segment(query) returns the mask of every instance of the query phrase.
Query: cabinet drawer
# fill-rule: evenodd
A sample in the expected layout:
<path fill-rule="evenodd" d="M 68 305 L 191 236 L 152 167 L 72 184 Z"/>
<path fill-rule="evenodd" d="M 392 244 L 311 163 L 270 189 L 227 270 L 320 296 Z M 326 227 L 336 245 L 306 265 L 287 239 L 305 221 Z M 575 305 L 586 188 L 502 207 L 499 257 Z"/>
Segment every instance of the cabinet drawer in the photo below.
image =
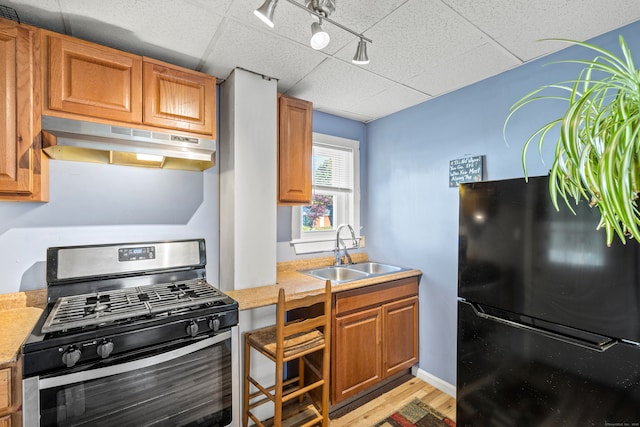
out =
<path fill-rule="evenodd" d="M 0 412 L 7 410 L 11 407 L 11 368 L 0 369 Z"/>
<path fill-rule="evenodd" d="M 386 302 L 413 296 L 418 294 L 418 281 L 417 277 L 407 278 L 376 285 L 369 286 L 362 288 L 348 291 L 340 292 L 335 295 L 335 315 L 361 309 L 371 306 L 381 305 Z"/>

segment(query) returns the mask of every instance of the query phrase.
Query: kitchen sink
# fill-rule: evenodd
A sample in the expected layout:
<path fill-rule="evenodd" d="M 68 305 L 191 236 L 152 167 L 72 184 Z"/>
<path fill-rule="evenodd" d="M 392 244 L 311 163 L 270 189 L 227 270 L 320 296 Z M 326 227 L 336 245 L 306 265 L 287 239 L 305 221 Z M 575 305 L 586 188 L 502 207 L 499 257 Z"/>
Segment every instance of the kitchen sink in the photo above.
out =
<path fill-rule="evenodd" d="M 348 266 L 348 268 L 355 270 L 364 272 L 370 275 L 375 275 L 386 274 L 400 271 L 403 268 L 399 267 L 375 262 L 362 262 L 364 263 L 353 264 Z"/>
<path fill-rule="evenodd" d="M 345 267 L 337 266 L 331 266 L 318 269 L 314 269 L 306 271 L 304 273 L 321 279 L 330 280 L 337 282 L 345 282 L 364 278 L 368 276 L 366 272 L 359 271 Z"/>
<path fill-rule="evenodd" d="M 314 277 L 326 280 L 330 280 L 334 283 L 343 283 L 397 272 L 407 270 L 401 267 L 375 262 L 365 262 L 361 263 L 336 266 L 329 266 L 320 268 L 301 270 L 300 272 Z"/>

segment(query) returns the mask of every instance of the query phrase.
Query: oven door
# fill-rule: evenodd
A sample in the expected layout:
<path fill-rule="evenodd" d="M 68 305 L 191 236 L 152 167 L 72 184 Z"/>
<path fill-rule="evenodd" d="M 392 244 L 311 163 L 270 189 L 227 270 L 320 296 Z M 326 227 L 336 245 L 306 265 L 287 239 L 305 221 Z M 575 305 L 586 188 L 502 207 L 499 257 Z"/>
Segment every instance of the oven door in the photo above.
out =
<path fill-rule="evenodd" d="M 150 355 L 143 358 L 67 374 L 28 378 L 23 381 L 23 419 L 26 426 L 225 426 L 231 423 L 237 394 L 236 368 L 232 362 L 237 352 L 233 347 L 232 330 L 197 341 L 189 341 L 187 345 Z"/>

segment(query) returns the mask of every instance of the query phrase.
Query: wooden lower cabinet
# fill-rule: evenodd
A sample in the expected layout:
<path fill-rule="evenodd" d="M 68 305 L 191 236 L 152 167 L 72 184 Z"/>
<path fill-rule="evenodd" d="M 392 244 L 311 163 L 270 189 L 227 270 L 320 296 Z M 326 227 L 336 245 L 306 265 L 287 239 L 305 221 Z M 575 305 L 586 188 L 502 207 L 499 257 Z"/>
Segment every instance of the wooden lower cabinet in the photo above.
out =
<path fill-rule="evenodd" d="M 379 307 L 338 317 L 335 320 L 335 334 L 334 347 L 336 356 L 333 366 L 333 387 L 335 394 L 333 401 L 339 401 L 354 395 L 366 389 L 379 382 L 382 378 L 381 335 L 382 311 Z"/>
<path fill-rule="evenodd" d="M 21 404 L 21 363 L 18 359 L 18 361 L 0 365 L 0 427 L 4 427 L 17 426 L 21 425 L 21 414 L 20 410 Z"/>
<path fill-rule="evenodd" d="M 334 294 L 332 329 L 331 405 L 334 405 L 369 390 L 393 376 L 406 370 L 418 362 L 418 276 L 388 282 Z"/>
<path fill-rule="evenodd" d="M 385 343 L 383 350 L 383 371 L 385 377 L 391 376 L 404 370 L 409 366 L 412 366 L 418 362 L 418 336 L 417 332 L 418 316 L 418 297 L 414 296 L 399 301 L 387 304 L 383 306 L 383 315 L 384 323 L 383 340 Z"/>

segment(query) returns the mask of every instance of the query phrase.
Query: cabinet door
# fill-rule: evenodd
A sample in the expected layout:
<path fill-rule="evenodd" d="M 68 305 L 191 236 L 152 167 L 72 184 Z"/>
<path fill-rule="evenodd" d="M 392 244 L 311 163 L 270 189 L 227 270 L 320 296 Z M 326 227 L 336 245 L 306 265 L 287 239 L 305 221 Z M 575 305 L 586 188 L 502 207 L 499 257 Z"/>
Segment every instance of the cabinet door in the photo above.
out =
<path fill-rule="evenodd" d="M 10 28 L 3 25 L 0 29 L 0 193 L 8 193 L 28 195 L 34 190 L 34 164 L 32 144 L 32 100 L 31 93 L 33 82 L 32 32 L 26 29 L 17 27 Z"/>
<path fill-rule="evenodd" d="M 381 380 L 382 376 L 381 343 L 381 319 L 382 313 L 381 308 L 372 308 L 336 318 L 332 343 L 332 404 L 335 404 L 368 388 Z"/>
<path fill-rule="evenodd" d="M 310 204 L 312 195 L 312 173 L 311 169 L 312 147 L 312 103 L 282 95 L 279 99 L 279 115 L 278 138 L 279 143 L 278 156 L 278 168 L 279 172 L 278 193 L 279 202 L 283 204 Z"/>
<path fill-rule="evenodd" d="M 215 138 L 215 77 L 145 58 L 143 67 L 144 95 L 144 123 L 146 124 L 206 134 Z"/>
<path fill-rule="evenodd" d="M 106 119 L 135 123 L 142 123 L 142 57 L 80 40 L 47 32 L 48 48 L 48 109 Z"/>
<path fill-rule="evenodd" d="M 383 373 L 384 377 L 393 375 L 412 366 L 418 362 L 418 296 L 409 298 L 386 304 L 382 307 L 383 313 Z"/>
<path fill-rule="evenodd" d="M 4 416 L 0 417 L 0 427 L 11 427 L 12 425 L 11 419 L 11 415 L 6 415 L 8 416 Z"/>
<path fill-rule="evenodd" d="M 0 413 L 6 412 L 10 409 L 12 404 L 11 395 L 12 383 L 11 368 L 4 368 L 0 370 Z"/>

